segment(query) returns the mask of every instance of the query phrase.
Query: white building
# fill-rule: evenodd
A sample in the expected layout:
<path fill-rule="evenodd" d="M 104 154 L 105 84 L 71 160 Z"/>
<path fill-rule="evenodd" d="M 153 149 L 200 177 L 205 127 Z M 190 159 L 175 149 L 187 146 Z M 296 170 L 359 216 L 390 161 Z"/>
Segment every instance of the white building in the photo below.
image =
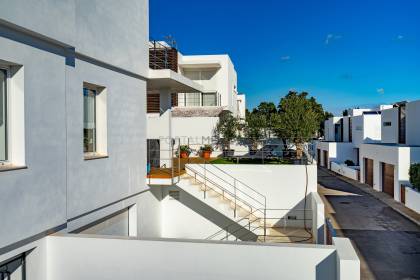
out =
<path fill-rule="evenodd" d="M 212 57 L 197 71 L 201 73 L 214 68 L 231 73 L 233 81 L 214 89 L 200 79 L 193 80 L 170 69 L 149 69 L 157 61 L 149 61 L 148 1 L 89 1 L 18 0 L 0 2 L 0 279 L 54 280 L 59 279 L 169 279 L 181 274 L 185 279 L 196 279 L 205 275 L 209 279 L 259 279 L 277 279 L 280 270 L 284 279 L 359 279 L 359 259 L 347 238 L 332 238 L 333 245 L 325 245 L 324 206 L 316 191 L 316 167 L 301 165 L 256 166 L 246 165 L 225 166 L 190 164 L 178 183 L 147 185 L 146 180 L 146 141 L 150 133 L 166 137 L 173 126 L 160 122 L 151 130 L 152 116 L 146 114 L 147 94 L 157 90 L 159 94 L 152 101 L 162 104 L 159 108 L 171 108 L 171 93 L 200 93 L 200 102 L 211 102 L 209 89 L 219 93 L 216 107 L 225 107 L 240 116 L 243 109 L 236 101 L 236 74 L 227 56 Z M 279 238 L 291 242 L 296 231 L 305 244 L 266 244 Z M 179 67 L 195 69 L 193 59 L 186 61 L 184 56 Z M 233 96 L 222 96 L 224 91 L 231 92 Z M 280 187 L 272 182 L 283 181 Z M 285 235 L 275 237 L 276 231 Z M 159 112 L 159 119 L 166 113 Z"/>
<path fill-rule="evenodd" d="M 352 170 L 346 170 L 349 174 L 342 175 L 350 175 L 351 178 L 358 179 L 358 167 L 360 162 L 359 152 L 360 146 L 364 143 L 375 143 L 380 141 L 381 137 L 381 112 L 371 109 L 351 109 L 348 116 L 336 117 L 332 117 L 325 121 L 325 140 L 316 142 L 317 154 L 317 161 L 320 166 L 335 169 L 336 165 L 342 165 L 347 161 L 352 161 L 354 165 L 350 169 Z M 344 172 L 343 168 L 340 169 Z"/>
<path fill-rule="evenodd" d="M 381 116 L 382 116 L 381 123 L 382 128 L 381 133 L 381 142 L 374 144 L 362 144 L 360 150 L 361 166 L 361 181 L 368 184 L 378 191 L 386 192 L 396 200 L 405 203 L 410 207 L 420 212 L 420 195 L 416 195 L 417 199 L 414 198 L 413 190 L 401 187 L 409 182 L 409 168 L 412 163 L 420 162 L 420 128 L 418 124 L 420 117 L 420 100 L 407 103 L 403 102 L 395 104 L 393 108 L 383 110 Z"/>

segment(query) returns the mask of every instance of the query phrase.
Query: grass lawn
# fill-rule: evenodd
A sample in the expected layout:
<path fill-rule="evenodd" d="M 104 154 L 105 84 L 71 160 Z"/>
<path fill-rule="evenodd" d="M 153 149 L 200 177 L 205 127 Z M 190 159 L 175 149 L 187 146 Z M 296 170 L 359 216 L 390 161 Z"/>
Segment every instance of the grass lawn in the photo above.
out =
<path fill-rule="evenodd" d="M 210 163 L 215 164 L 237 164 L 237 160 L 236 159 L 218 158 L 211 161 L 210 162 Z M 293 163 L 289 160 L 285 159 L 265 159 L 263 164 L 291 164 Z M 263 163 L 261 159 L 239 159 L 239 164 L 261 164 Z"/>

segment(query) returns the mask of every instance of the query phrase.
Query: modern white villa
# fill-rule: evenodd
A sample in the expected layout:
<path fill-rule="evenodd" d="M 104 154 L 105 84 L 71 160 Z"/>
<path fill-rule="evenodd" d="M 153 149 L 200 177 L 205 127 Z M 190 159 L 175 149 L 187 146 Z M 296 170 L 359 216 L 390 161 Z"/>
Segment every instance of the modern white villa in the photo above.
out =
<path fill-rule="evenodd" d="M 237 93 L 236 72 L 228 55 L 184 56 L 168 44 L 149 40 L 148 0 L 106 1 L 17 0 L 0 2 L 0 279 L 54 280 L 59 279 L 204 279 L 253 279 L 278 279 L 281 272 L 281 279 L 360 279 L 360 262 L 349 239 L 326 235 L 324 205 L 317 191 L 317 166 L 311 163 L 283 165 L 185 163 L 182 172 L 172 173 L 180 156 L 160 148 L 159 160 L 165 160 L 172 176 L 151 178 L 147 175 L 148 147 L 162 143 L 155 140 L 169 139 L 168 147 L 183 143 L 182 138 L 209 137 L 221 110 L 227 110 L 240 120 L 245 117 L 245 96 Z"/>
<path fill-rule="evenodd" d="M 325 122 L 325 140 L 317 142 L 317 158 L 320 165 L 328 168 L 342 175 L 369 185 L 378 191 L 384 192 L 414 210 L 420 213 L 420 194 L 413 189 L 409 187 L 409 169 L 411 164 L 420 162 L 420 129 L 417 123 L 420 116 L 420 100 L 411 102 L 400 102 L 393 105 L 382 105 L 377 109 L 363 109 L 349 110 L 349 116 L 341 117 L 333 117 Z M 345 161 L 350 161 L 355 164 L 350 164 Z"/>

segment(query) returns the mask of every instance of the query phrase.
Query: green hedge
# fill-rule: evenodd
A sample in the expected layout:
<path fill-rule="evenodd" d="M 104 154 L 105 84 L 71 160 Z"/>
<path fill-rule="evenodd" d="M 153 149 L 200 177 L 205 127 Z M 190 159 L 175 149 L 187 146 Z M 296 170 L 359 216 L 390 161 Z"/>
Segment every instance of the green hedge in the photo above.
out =
<path fill-rule="evenodd" d="M 415 163 L 410 166 L 409 174 L 410 178 L 410 182 L 413 186 L 415 188 L 419 190 L 420 190 L 420 163 Z"/>

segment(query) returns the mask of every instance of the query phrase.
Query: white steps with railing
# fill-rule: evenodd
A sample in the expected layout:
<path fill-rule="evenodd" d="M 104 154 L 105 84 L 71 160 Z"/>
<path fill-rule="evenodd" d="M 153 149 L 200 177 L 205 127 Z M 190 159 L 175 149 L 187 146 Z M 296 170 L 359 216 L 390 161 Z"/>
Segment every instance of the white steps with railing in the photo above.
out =
<path fill-rule="evenodd" d="M 176 185 L 191 195 L 200 200 L 233 222 L 220 231 L 209 236 L 208 239 L 225 240 L 257 240 L 259 236 L 264 235 L 266 224 L 265 213 L 266 197 L 215 166 L 203 164 L 203 165 L 186 166 L 187 173 L 181 176 L 180 182 Z M 232 181 L 230 182 L 226 179 L 226 175 Z M 255 196 L 259 197 L 256 200 Z"/>

